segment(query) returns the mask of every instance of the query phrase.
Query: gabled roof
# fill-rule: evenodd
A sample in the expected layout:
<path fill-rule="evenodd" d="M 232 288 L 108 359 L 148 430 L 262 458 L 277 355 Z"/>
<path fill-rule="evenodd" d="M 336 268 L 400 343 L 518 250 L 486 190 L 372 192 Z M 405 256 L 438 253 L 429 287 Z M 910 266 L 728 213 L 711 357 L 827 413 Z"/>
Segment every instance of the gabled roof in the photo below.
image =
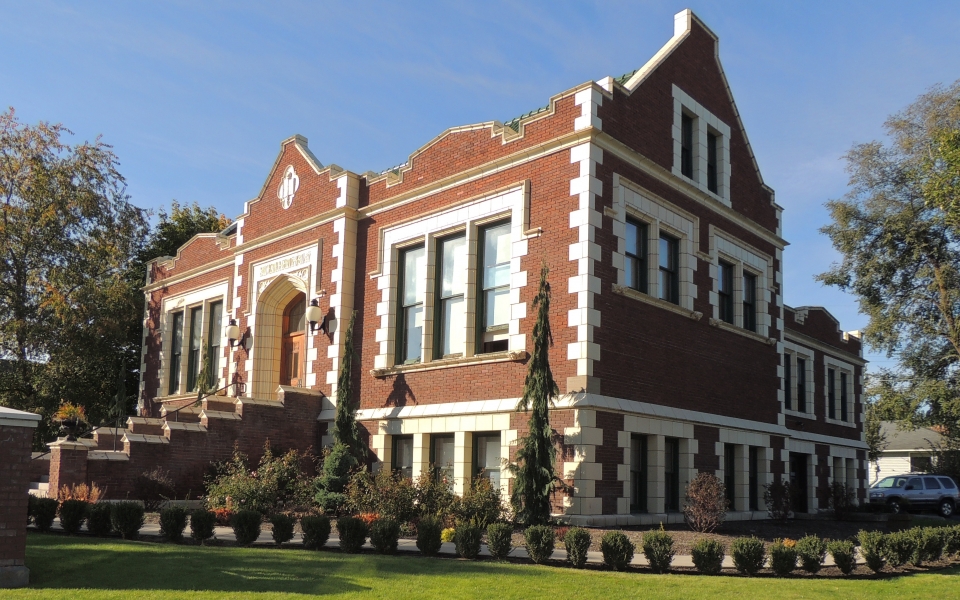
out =
<path fill-rule="evenodd" d="M 932 446 L 941 442 L 942 436 L 933 429 L 924 427 L 913 430 L 901 429 L 896 422 L 883 421 L 880 428 L 881 434 L 885 436 L 887 443 L 885 450 L 890 451 L 917 450 L 930 451 Z"/>

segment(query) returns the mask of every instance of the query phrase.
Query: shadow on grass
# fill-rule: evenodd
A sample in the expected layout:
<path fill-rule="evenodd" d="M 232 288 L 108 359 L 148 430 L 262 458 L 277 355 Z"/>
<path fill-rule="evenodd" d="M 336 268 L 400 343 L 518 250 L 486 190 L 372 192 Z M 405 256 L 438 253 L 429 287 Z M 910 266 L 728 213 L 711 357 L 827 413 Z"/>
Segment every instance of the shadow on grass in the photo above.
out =
<path fill-rule="evenodd" d="M 371 584 L 391 585 L 390 580 L 413 575 L 430 576 L 483 574 L 489 576 L 513 572 L 517 568 L 490 562 L 426 559 L 416 556 L 345 555 L 338 552 L 256 548 L 200 547 L 30 534 L 27 546 L 27 565 L 30 569 L 31 589 L 66 589 L 242 592 L 267 592 L 326 595 L 375 590 Z"/>

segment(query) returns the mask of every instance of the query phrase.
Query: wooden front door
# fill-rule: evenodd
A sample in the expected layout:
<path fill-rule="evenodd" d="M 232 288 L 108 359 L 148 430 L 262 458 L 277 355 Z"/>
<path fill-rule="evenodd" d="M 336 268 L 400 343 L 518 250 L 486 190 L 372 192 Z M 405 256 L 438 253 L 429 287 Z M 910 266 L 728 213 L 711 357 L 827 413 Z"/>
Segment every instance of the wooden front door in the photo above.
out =
<path fill-rule="evenodd" d="M 305 384 L 305 317 L 306 299 L 304 294 L 298 294 L 287 306 L 284 311 L 283 318 L 281 344 L 280 384 L 288 386 L 301 387 Z"/>

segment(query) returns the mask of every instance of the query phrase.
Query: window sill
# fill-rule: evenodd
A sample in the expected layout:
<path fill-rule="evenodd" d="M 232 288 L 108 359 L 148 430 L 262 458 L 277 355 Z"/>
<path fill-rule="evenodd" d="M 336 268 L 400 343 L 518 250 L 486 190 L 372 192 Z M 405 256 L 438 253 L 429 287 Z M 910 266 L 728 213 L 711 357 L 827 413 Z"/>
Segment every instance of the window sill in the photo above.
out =
<path fill-rule="evenodd" d="M 836 425 L 853 428 L 856 428 L 856 424 L 851 421 L 845 421 L 837 419 L 833 419 L 829 417 L 825 417 L 824 420 L 826 423 Z"/>
<path fill-rule="evenodd" d="M 773 345 L 778 341 L 774 338 L 766 337 L 743 328 L 732 325 L 719 319 L 709 318 L 709 324 L 720 329 L 731 332 L 768 345 Z"/>
<path fill-rule="evenodd" d="M 798 411 L 791 409 L 783 408 L 783 415 L 794 417 L 812 420 L 816 421 L 816 415 L 812 413 Z"/>
<path fill-rule="evenodd" d="M 518 351 L 508 351 L 484 354 L 467 357 L 462 357 L 434 360 L 430 362 L 396 366 L 371 370 L 370 374 L 377 378 L 381 378 L 404 373 L 425 371 L 446 368 L 503 362 L 518 362 L 526 360 L 529 355 L 525 350 Z"/>
<path fill-rule="evenodd" d="M 190 392 L 192 393 L 178 394 L 173 394 L 162 396 L 154 397 L 153 400 L 164 404 L 174 402 L 189 400 L 196 400 L 197 396 L 197 392 Z"/>
<path fill-rule="evenodd" d="M 658 307 L 692 319 L 698 321 L 702 318 L 703 313 L 686 309 L 676 304 L 659 299 L 630 288 L 618 284 L 614 284 L 612 290 L 614 293 Z"/>

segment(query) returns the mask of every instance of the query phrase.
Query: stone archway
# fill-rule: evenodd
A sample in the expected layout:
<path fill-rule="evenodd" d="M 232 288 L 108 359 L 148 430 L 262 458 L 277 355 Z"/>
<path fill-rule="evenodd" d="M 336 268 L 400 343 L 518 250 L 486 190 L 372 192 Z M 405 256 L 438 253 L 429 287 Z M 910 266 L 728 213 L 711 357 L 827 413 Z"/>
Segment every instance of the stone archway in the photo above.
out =
<path fill-rule="evenodd" d="M 274 399 L 281 380 L 281 367 L 282 337 L 284 333 L 284 312 L 298 296 L 302 296 L 305 303 L 307 294 L 307 286 L 301 279 L 287 275 L 281 275 L 268 284 L 259 295 L 257 301 L 252 354 L 253 354 L 252 397 L 260 399 Z"/>

